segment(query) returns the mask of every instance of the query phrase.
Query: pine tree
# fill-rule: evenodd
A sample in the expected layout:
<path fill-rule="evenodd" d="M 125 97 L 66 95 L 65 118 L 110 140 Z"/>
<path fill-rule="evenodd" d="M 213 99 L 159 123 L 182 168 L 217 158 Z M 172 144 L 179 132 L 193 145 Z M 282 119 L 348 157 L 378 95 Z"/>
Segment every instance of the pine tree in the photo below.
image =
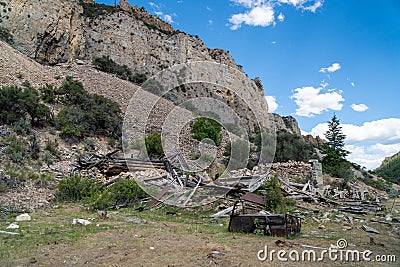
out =
<path fill-rule="evenodd" d="M 328 130 L 325 135 L 327 142 L 322 145 L 322 153 L 326 155 L 322 159 L 323 171 L 332 175 L 336 177 L 344 178 L 343 187 L 347 184 L 348 179 L 351 177 L 351 173 L 350 168 L 351 164 L 344 158 L 350 153 L 344 149 L 346 136 L 343 132 L 340 123 L 339 119 L 334 115 L 328 123 Z"/>
<path fill-rule="evenodd" d="M 326 139 L 328 140 L 327 144 L 329 148 L 336 152 L 340 158 L 344 159 L 349 153 L 349 152 L 344 149 L 345 142 L 346 136 L 343 132 L 340 123 L 339 119 L 336 117 L 336 113 L 328 123 L 328 130 L 325 134 Z"/>

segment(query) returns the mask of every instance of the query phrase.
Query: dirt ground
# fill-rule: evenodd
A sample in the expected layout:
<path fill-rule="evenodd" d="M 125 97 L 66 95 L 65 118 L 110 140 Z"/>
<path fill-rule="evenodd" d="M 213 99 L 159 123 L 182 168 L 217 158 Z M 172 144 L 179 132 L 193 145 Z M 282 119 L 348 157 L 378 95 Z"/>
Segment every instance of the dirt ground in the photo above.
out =
<path fill-rule="evenodd" d="M 256 255 L 267 246 L 268 251 L 284 249 L 288 254 L 292 249 L 302 253 L 301 245 L 310 245 L 325 248 L 336 244 L 338 239 L 345 238 L 350 245 L 346 249 L 363 251 L 372 250 L 372 259 L 376 254 L 395 255 L 400 261 L 400 237 L 392 232 L 392 228 L 386 225 L 368 222 L 368 225 L 378 229 L 382 234 L 367 233 L 361 229 L 361 224 L 356 223 L 351 230 L 343 230 L 342 225 L 333 223 L 325 224 L 326 229 L 318 229 L 318 225 L 307 219 L 303 222 L 302 236 L 287 241 L 295 243 L 292 248 L 280 248 L 274 242 L 279 239 L 288 240 L 284 238 L 260 236 L 250 234 L 231 233 L 227 231 L 228 219 L 214 221 L 207 217 L 189 211 L 178 213 L 162 209 L 154 211 L 135 212 L 125 209 L 112 213 L 109 219 L 100 219 L 96 213 L 85 211 L 76 205 L 52 209 L 43 210 L 32 213 L 32 221 L 20 223 L 21 235 L 17 237 L 8 237 L 0 236 L 2 246 L 0 260 L 0 266 L 343 266 L 398 266 L 399 262 L 379 264 L 375 262 L 348 262 L 330 261 L 327 256 L 323 262 L 282 262 L 277 259 L 277 254 L 273 255 L 273 260 L 260 261 Z M 72 225 L 72 218 L 80 216 L 93 222 L 88 226 Z M 126 218 L 133 218 L 147 221 L 142 223 L 125 222 Z M 0 222 L 1 230 L 11 220 Z M 377 245 L 371 245 L 369 239 L 372 235 Z M 322 249 L 314 249 L 318 254 Z"/>

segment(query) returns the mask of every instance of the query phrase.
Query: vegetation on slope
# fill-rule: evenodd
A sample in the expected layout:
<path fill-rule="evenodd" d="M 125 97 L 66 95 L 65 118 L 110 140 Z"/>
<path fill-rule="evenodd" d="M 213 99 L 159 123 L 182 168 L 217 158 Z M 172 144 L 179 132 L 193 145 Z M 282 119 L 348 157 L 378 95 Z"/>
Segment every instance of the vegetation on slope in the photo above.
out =
<path fill-rule="evenodd" d="M 200 141 L 207 138 L 212 140 L 217 146 L 219 146 L 221 142 L 221 130 L 222 128 L 220 124 L 216 121 L 212 119 L 204 117 L 200 117 L 191 123 L 191 131 L 193 135 L 194 138 Z"/>
<path fill-rule="evenodd" d="M 288 162 L 289 160 L 296 161 L 308 162 L 310 159 L 317 158 L 314 147 L 310 144 L 305 142 L 299 135 L 290 133 L 285 130 L 279 130 L 276 134 L 276 147 L 274 159 L 274 162 Z M 256 146 L 256 152 L 260 151 L 262 147 L 261 143 L 263 138 L 266 144 L 272 135 L 267 133 L 259 133 L 249 138 L 251 143 Z"/>
<path fill-rule="evenodd" d="M 133 83 L 140 85 L 144 83 L 147 79 L 147 78 L 145 74 L 132 74 L 132 72 L 127 65 L 120 65 L 118 64 L 113 60 L 107 56 L 103 56 L 101 57 L 95 57 L 93 60 L 93 64 L 100 70 L 107 73 L 114 74 L 119 78 L 125 80 L 127 80 Z"/>
<path fill-rule="evenodd" d="M 387 161 L 383 162 L 381 166 L 374 170 L 375 173 L 380 176 L 391 182 L 395 183 L 400 184 L 400 152 L 398 152 L 387 160 Z"/>
<path fill-rule="evenodd" d="M 0 26 L 0 41 L 4 41 L 10 44 L 13 42 L 13 37 L 9 30 L 7 28 Z"/>
<path fill-rule="evenodd" d="M 136 203 L 147 196 L 147 195 L 138 185 L 135 180 L 125 179 L 121 179 L 117 181 L 112 185 L 104 188 L 100 182 L 90 178 L 84 178 L 77 175 L 63 178 L 58 185 L 56 196 L 60 201 L 75 202 L 82 202 L 88 205 L 92 210 L 104 210 L 112 208 L 117 208 L 123 206 L 128 206 Z"/>
<path fill-rule="evenodd" d="M 65 138 L 63 139 L 81 140 L 86 137 L 98 135 L 117 139 L 121 136 L 122 118 L 121 111 L 117 103 L 100 95 L 88 93 L 80 82 L 76 81 L 69 77 L 55 94 L 59 96 L 59 101 L 65 105 L 60 111 L 56 117 L 56 121 L 60 130 L 60 137 Z"/>
<path fill-rule="evenodd" d="M 105 15 L 116 11 L 117 9 L 116 7 L 110 6 L 103 4 L 93 3 L 86 3 L 82 1 L 80 1 L 80 4 L 83 8 L 83 16 L 86 17 L 91 18 L 95 18 L 101 15 Z"/>

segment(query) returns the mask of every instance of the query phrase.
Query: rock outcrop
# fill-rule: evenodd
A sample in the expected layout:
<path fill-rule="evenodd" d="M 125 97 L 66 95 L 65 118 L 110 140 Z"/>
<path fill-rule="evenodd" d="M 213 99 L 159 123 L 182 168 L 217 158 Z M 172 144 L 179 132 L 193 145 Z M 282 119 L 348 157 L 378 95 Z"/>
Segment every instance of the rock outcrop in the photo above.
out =
<path fill-rule="evenodd" d="M 282 116 L 278 114 L 274 113 L 271 113 L 271 120 L 275 122 L 275 126 L 277 130 L 284 130 L 290 133 L 298 135 L 301 135 L 301 131 L 298 125 L 298 123 L 296 119 L 294 117 L 290 116 Z"/>
<path fill-rule="evenodd" d="M 97 4 L 81 3 L 77 0 L 62 0 L 58 1 L 46 0 L 5 0 L 4 5 L 0 12 L 1 25 L 10 30 L 14 37 L 14 44 L 17 49 L 32 58 L 42 63 L 53 64 L 69 61 L 74 58 L 91 59 L 95 56 L 107 55 L 120 64 L 129 66 L 136 72 L 151 74 L 171 65 L 193 61 L 212 60 L 238 68 L 229 53 L 220 49 L 208 49 L 204 43 L 198 38 L 174 29 L 168 24 L 136 6 L 133 9 L 127 1 L 121 0 L 119 7 L 114 7 Z"/>
<path fill-rule="evenodd" d="M 150 76 L 174 65 L 191 62 L 216 62 L 243 73 L 241 67 L 237 65 L 228 52 L 221 49 L 210 49 L 197 37 L 174 29 L 169 24 L 150 14 L 142 8 L 133 7 L 126 1 L 121 0 L 118 6 L 109 6 L 98 4 L 94 4 L 90 1 L 66 0 L 55 1 L 49 0 L 4 0 L 0 13 L 0 25 L 8 29 L 13 35 L 13 46 L 22 53 L 42 64 L 55 65 L 62 63 L 73 63 L 76 59 L 90 61 L 93 57 L 108 56 L 118 64 L 128 66 L 135 73 L 145 74 Z M 261 120 L 262 125 L 268 125 L 269 120 L 267 103 L 264 99 L 263 87 L 259 79 L 254 81 L 244 75 L 230 77 L 232 84 L 250 84 L 250 86 L 240 86 L 239 98 L 245 96 L 244 101 L 237 100 L 238 96 L 228 96 L 229 89 L 220 90 L 203 86 L 199 87 L 191 87 L 191 96 L 204 96 L 217 95 L 227 104 L 238 112 L 245 122 L 255 122 L 254 117 L 244 102 L 251 103 L 257 108 L 251 112 L 256 113 Z M 189 97 L 179 92 L 181 99 Z M 255 128 L 251 125 L 250 130 Z"/>

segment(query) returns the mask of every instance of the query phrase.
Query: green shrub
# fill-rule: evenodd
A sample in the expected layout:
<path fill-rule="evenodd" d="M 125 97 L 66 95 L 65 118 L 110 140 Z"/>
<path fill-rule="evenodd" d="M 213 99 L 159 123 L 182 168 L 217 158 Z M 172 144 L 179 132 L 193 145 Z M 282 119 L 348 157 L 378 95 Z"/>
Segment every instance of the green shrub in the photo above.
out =
<path fill-rule="evenodd" d="M 280 184 L 278 177 L 276 175 L 267 180 L 264 186 L 264 188 L 266 191 L 265 204 L 267 208 L 274 212 L 277 212 L 280 206 L 282 206 L 283 202 L 283 196 L 281 191 Z"/>
<path fill-rule="evenodd" d="M 47 123 L 52 121 L 52 115 L 49 108 L 40 102 L 39 94 L 35 89 L 29 86 L 24 88 L 20 88 L 13 86 L 0 88 L 0 105 L 1 109 L 0 116 L 0 124 L 12 124 L 22 119 L 30 118 L 32 126 L 41 126 Z"/>
<path fill-rule="evenodd" d="M 17 164 L 21 164 L 25 161 L 27 154 L 26 147 L 22 139 L 18 138 L 15 134 L 12 134 L 6 141 L 6 152 L 8 156 L 11 161 Z"/>
<path fill-rule="evenodd" d="M 72 80 L 72 78 L 67 78 L 60 91 L 62 101 L 67 105 L 57 114 L 56 121 L 60 129 L 60 137 L 73 141 L 80 140 L 89 136 L 99 135 L 109 137 L 117 138 L 121 135 L 122 121 L 121 111 L 118 104 L 115 102 L 102 96 L 88 93 L 80 82 Z"/>
<path fill-rule="evenodd" d="M 83 145 L 84 145 L 84 149 L 86 152 L 90 152 L 95 150 L 96 146 L 96 142 L 95 144 L 94 140 L 90 139 L 85 139 Z"/>
<path fill-rule="evenodd" d="M 110 6 L 104 4 L 90 3 L 86 3 L 82 1 L 80 1 L 80 4 L 83 8 L 83 16 L 86 17 L 91 18 L 95 18 L 101 15 L 104 15 L 112 13 L 115 11 L 116 11 L 116 7 Z"/>
<path fill-rule="evenodd" d="M 46 150 L 45 150 L 42 155 L 42 160 L 48 165 L 50 165 L 54 162 L 52 161 L 53 157 L 50 151 Z"/>
<path fill-rule="evenodd" d="M 162 143 L 161 136 L 160 134 L 156 132 L 152 132 L 145 137 L 145 144 L 147 153 L 149 158 L 159 158 L 163 156 L 164 154 Z"/>
<path fill-rule="evenodd" d="M 108 187 L 103 187 L 102 183 L 90 178 L 83 178 L 75 174 L 74 176 L 66 177 L 59 182 L 58 189 L 56 195 L 58 200 L 77 202 L 82 201 L 88 205 L 92 209 L 99 209 L 101 210 L 113 208 L 117 208 L 121 206 L 128 206 L 138 202 L 139 200 L 148 196 L 138 185 L 134 180 L 126 179 L 121 179 L 117 181 L 112 185 Z"/>
<path fill-rule="evenodd" d="M 114 74 L 118 77 L 125 80 L 128 80 L 129 76 L 133 74 L 132 73 L 130 69 L 125 65 L 122 65 L 124 66 L 118 64 L 108 56 L 103 56 L 101 57 L 95 57 L 93 60 L 93 64 L 100 70 L 109 73 Z"/>
<path fill-rule="evenodd" d="M 388 193 L 390 191 L 391 187 L 390 183 L 384 180 L 378 179 L 379 180 L 369 179 L 362 179 L 362 181 L 366 184 L 379 190 L 380 190 L 384 191 Z"/>
<path fill-rule="evenodd" d="M 3 41 L 8 42 L 6 43 L 12 44 L 13 40 L 13 36 L 12 35 L 8 29 L 1 26 L 0 27 L 0 40 Z"/>
<path fill-rule="evenodd" d="M 51 85 L 47 85 L 43 87 L 39 89 L 39 90 L 41 94 L 41 98 L 44 103 L 54 104 L 56 102 L 56 98 L 59 93 L 57 88 L 56 88 Z"/>
<path fill-rule="evenodd" d="M 147 77 L 145 74 L 141 74 L 137 73 L 133 75 L 131 70 L 128 66 L 124 65 L 120 65 L 118 64 L 108 56 L 104 56 L 100 57 L 94 57 L 93 59 L 93 63 L 96 67 L 96 68 L 100 70 L 111 74 L 115 74 L 118 78 L 132 82 L 139 85 L 143 84 L 147 79 Z"/>
<path fill-rule="evenodd" d="M 52 157 L 54 156 L 55 157 L 59 159 L 61 158 L 61 154 L 59 150 L 59 144 L 57 139 L 53 140 L 49 139 L 47 139 L 44 150 L 49 152 Z"/>
<path fill-rule="evenodd" d="M 92 209 L 97 209 L 102 210 L 124 206 L 128 206 L 137 203 L 141 199 L 147 196 L 147 195 L 138 185 L 134 180 L 126 179 L 120 179 L 112 185 L 104 190 L 95 192 L 88 200 L 89 204 Z"/>
<path fill-rule="evenodd" d="M 12 124 L 13 129 L 17 134 L 22 135 L 28 134 L 31 130 L 31 125 L 30 121 L 26 118 L 21 117 L 17 122 L 16 122 Z"/>
<path fill-rule="evenodd" d="M 216 121 L 215 120 L 203 117 L 201 117 L 192 122 L 191 125 L 191 131 L 193 135 L 194 138 L 200 141 L 207 138 L 213 140 L 216 145 L 219 146 L 221 142 L 221 125 Z"/>
<path fill-rule="evenodd" d="M 284 198 L 281 189 L 279 180 L 277 175 L 272 176 L 270 180 L 266 181 L 266 182 L 263 187 L 266 191 L 265 202 L 266 207 L 270 209 L 272 212 L 279 213 L 284 213 L 288 212 L 288 210 L 296 204 L 296 201 L 292 199 L 288 198 Z"/>
<path fill-rule="evenodd" d="M 300 136 L 288 132 L 284 130 L 279 130 L 277 133 L 276 149 L 275 153 L 274 162 L 286 162 L 290 160 L 308 162 L 310 158 L 315 158 L 316 156 L 314 149 L 312 145 L 302 140 Z"/>
<path fill-rule="evenodd" d="M 147 80 L 147 76 L 144 74 L 139 74 L 137 73 L 133 75 L 131 74 L 128 78 L 129 81 L 139 85 L 141 85 Z"/>
<path fill-rule="evenodd" d="M 94 179 L 87 178 L 83 178 L 77 175 L 72 176 L 64 178 L 59 182 L 56 195 L 58 200 L 65 201 L 80 201 L 86 198 L 91 197 L 96 193 L 100 191 L 102 184 Z"/>
<path fill-rule="evenodd" d="M 32 134 L 34 135 L 29 136 L 29 146 L 30 150 L 29 153 L 32 159 L 33 159 L 37 160 L 39 158 L 40 146 L 38 139 L 36 134 Z"/>

